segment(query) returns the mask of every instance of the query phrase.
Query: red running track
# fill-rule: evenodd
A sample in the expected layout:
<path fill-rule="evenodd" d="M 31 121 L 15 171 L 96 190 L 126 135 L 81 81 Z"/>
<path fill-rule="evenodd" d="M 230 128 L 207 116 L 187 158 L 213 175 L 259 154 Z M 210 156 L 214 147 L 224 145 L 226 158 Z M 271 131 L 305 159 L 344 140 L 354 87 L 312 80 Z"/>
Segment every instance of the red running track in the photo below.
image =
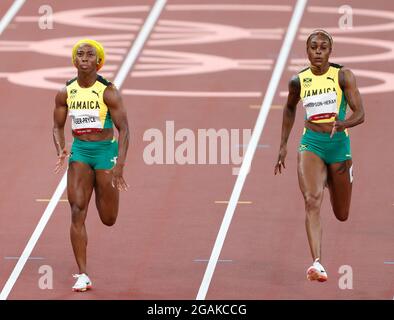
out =
<path fill-rule="evenodd" d="M 224 201 L 229 199 L 236 179 L 232 172 L 236 164 L 176 164 L 147 165 L 143 157 L 149 142 L 143 139 L 145 133 L 154 127 L 165 133 L 166 121 L 173 121 L 176 131 L 188 127 L 197 137 L 198 129 L 253 129 L 263 98 L 293 10 L 293 1 L 275 1 L 275 7 L 261 7 L 261 1 L 218 1 L 213 9 L 211 1 L 197 1 L 207 7 L 186 7 L 189 2 L 172 0 L 167 3 L 148 41 L 121 89 L 132 129 L 132 140 L 125 176 L 132 188 L 122 195 L 119 217 L 115 226 L 109 228 L 101 225 L 92 198 L 87 224 L 89 238 L 88 267 L 95 289 L 83 294 L 71 293 L 72 273 L 77 272 L 68 235 L 70 214 L 67 202 L 59 203 L 10 294 L 9 299 L 195 299 L 226 208 Z M 392 280 L 394 273 L 392 246 L 393 241 L 392 148 L 393 133 L 389 129 L 389 120 L 394 116 L 392 107 L 394 66 L 389 48 L 394 39 L 390 29 L 374 30 L 371 25 L 389 24 L 390 19 L 381 12 L 394 14 L 394 5 L 379 0 L 372 3 L 360 0 L 353 8 L 355 31 L 332 31 L 335 43 L 333 61 L 347 65 L 357 74 L 367 115 L 365 124 L 351 130 L 355 180 L 350 218 L 345 224 L 336 221 L 330 209 L 327 194 L 322 209 L 324 264 L 329 274 L 329 282 L 322 284 L 306 282 L 305 271 L 311 262 L 304 225 L 304 211 L 296 174 L 296 148 L 302 128 L 303 110 L 299 110 L 290 140 L 286 173 L 274 178 L 273 169 L 278 149 L 283 103 L 288 79 L 305 64 L 305 35 L 310 27 L 337 28 L 340 1 L 309 1 L 259 144 L 238 205 L 207 294 L 207 299 L 392 299 L 394 295 Z M 48 203 L 36 199 L 50 199 L 62 176 L 52 173 L 56 158 L 51 135 L 53 102 L 56 91 L 73 72 L 68 54 L 72 39 L 85 36 L 107 37 L 103 41 L 106 48 L 113 48 L 102 74 L 113 80 L 154 2 L 150 1 L 112 1 L 102 13 L 96 13 L 97 1 L 85 1 L 83 5 L 45 0 L 54 12 L 54 29 L 41 30 L 32 16 L 37 16 L 40 1 L 26 3 L 0 38 L 3 121 L 0 131 L 2 146 L 0 221 L 0 287 L 4 286 Z M 37 43 L 48 39 L 61 39 L 55 43 L 69 45 L 63 50 L 54 50 L 55 45 L 40 45 L 44 52 L 36 48 L 10 49 L 10 41 Z M 353 289 L 341 289 L 340 266 L 350 266 L 353 273 Z M 49 266 L 53 272 L 53 289 L 40 289 L 41 266 Z M 83 9 L 82 19 L 67 20 L 67 10 Z M 2 15 L 12 2 L 6 0 L 0 6 Z M 368 55 L 388 53 L 385 57 L 373 58 Z M 93 27 L 77 25 L 86 22 L 98 24 Z M 367 31 L 357 32 L 359 26 L 369 26 Z M 49 83 L 39 82 L 45 72 Z M 68 132 L 67 143 L 72 143 Z"/>

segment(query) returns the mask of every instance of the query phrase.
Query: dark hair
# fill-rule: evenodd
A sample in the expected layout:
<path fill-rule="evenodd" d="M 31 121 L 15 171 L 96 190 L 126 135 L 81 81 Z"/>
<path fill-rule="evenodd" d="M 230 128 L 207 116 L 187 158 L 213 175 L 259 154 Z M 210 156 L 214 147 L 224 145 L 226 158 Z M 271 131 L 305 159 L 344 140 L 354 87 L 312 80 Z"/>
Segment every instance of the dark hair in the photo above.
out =
<path fill-rule="evenodd" d="M 322 29 L 316 29 L 309 35 L 306 42 L 307 46 L 312 36 L 318 35 L 322 35 L 326 37 L 329 41 L 331 48 L 333 45 L 333 40 L 331 35 L 326 31 Z"/>

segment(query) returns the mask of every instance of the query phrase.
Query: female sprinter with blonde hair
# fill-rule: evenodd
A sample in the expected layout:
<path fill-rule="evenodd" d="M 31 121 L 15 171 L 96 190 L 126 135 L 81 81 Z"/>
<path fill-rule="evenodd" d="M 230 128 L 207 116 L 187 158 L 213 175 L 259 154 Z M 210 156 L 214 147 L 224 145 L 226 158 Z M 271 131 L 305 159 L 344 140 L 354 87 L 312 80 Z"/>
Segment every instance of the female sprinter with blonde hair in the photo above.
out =
<path fill-rule="evenodd" d="M 129 141 L 129 132 L 127 115 L 119 92 L 115 86 L 96 72 L 105 64 L 105 53 L 102 45 L 94 40 L 84 39 L 76 43 L 72 51 L 72 61 L 77 70 L 77 77 L 66 82 L 66 86 L 57 93 L 55 101 L 53 136 L 58 158 L 54 172 L 59 172 L 66 158 L 69 157 L 69 165 L 67 175 L 67 191 L 68 199 L 71 209 L 71 218 L 70 237 L 75 258 L 80 272 L 74 276 L 77 280 L 72 289 L 79 292 L 86 291 L 92 287 L 92 282 L 88 276 L 86 252 L 87 246 L 87 235 L 85 224 L 88 206 L 93 190 L 95 191 L 96 205 L 101 221 L 108 226 L 112 226 L 117 220 L 119 200 L 119 191 L 126 191 L 128 187 L 123 177 L 123 168 L 125 164 Z M 70 153 L 65 145 L 64 127 L 68 114 L 71 119 L 73 142 Z M 117 129 L 119 134 L 117 142 L 115 138 L 113 124 Z"/>

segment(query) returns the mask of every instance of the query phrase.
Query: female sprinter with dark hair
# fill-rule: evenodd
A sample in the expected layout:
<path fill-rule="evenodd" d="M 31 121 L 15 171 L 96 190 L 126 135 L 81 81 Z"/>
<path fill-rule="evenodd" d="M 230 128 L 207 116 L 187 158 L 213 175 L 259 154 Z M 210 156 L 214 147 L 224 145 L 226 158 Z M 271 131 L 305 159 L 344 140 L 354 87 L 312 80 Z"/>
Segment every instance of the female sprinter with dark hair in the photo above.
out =
<path fill-rule="evenodd" d="M 304 131 L 298 149 L 298 178 L 300 189 L 304 197 L 306 217 L 305 223 L 313 264 L 307 270 L 307 280 L 327 281 L 327 274 L 322 264 L 321 246 L 322 240 L 322 228 L 320 220 L 320 212 L 325 185 L 328 187 L 332 208 L 336 217 L 340 221 L 347 221 L 349 213 L 353 178 L 353 167 L 348 128 L 364 123 L 364 111 L 361 97 L 356 83 L 356 79 L 351 70 L 342 66 L 329 61 L 333 43 L 332 36 L 323 30 L 315 30 L 308 38 L 306 44 L 307 53 L 310 65 L 292 78 L 289 83 L 289 91 L 287 101 L 283 113 L 283 117 L 280 148 L 277 162 L 275 166 L 275 174 L 280 173 L 285 166 L 285 160 L 287 152 L 287 142 L 294 122 L 297 104 L 301 99 L 305 110 L 305 118 Z M 352 110 L 351 115 L 346 118 L 347 106 Z"/>

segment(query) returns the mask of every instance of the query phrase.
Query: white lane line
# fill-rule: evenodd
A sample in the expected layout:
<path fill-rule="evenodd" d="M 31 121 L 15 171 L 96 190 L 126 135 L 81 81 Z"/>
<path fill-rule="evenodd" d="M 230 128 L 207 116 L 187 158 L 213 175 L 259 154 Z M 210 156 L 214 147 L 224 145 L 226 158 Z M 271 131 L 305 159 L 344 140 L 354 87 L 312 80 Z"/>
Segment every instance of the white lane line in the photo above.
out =
<path fill-rule="evenodd" d="M 36 199 L 36 202 L 49 202 L 52 200 L 50 199 Z M 59 202 L 68 202 L 68 199 L 59 199 L 58 203 Z"/>
<path fill-rule="evenodd" d="M 129 70 L 134 63 L 136 59 L 141 51 L 146 41 L 163 9 L 166 3 L 166 0 L 157 0 L 148 17 L 144 25 L 136 39 L 127 57 L 126 58 L 122 67 L 119 71 L 117 76 L 114 82 L 117 87 L 119 85 L 116 83 L 123 83 L 127 75 Z"/>
<path fill-rule="evenodd" d="M 43 231 L 53 212 L 57 204 L 65 189 L 67 180 L 67 174 L 65 173 L 55 191 L 48 205 L 35 229 L 25 248 L 23 252 L 6 283 L 3 288 L 0 294 L 0 300 L 6 300 L 8 296 L 19 276 L 30 255 Z"/>
<path fill-rule="evenodd" d="M 218 200 L 213 202 L 216 204 L 228 204 L 229 202 L 230 201 L 222 200 Z M 252 201 L 238 201 L 238 204 L 252 204 Z"/>
<path fill-rule="evenodd" d="M 219 259 L 218 262 L 225 262 L 223 263 L 233 262 L 233 260 L 229 259 Z M 193 262 L 207 262 L 210 260 L 208 259 L 197 259 L 193 260 Z"/>
<path fill-rule="evenodd" d="M 217 264 L 220 253 L 238 201 L 258 143 L 278 85 L 286 63 L 291 47 L 299 26 L 307 1 L 308 0 L 298 0 L 295 8 L 283 43 L 271 78 L 264 98 L 261 107 L 253 132 L 249 145 L 246 152 L 236 181 L 218 234 L 202 281 L 197 295 L 196 300 L 205 300 L 213 274 Z"/>
<path fill-rule="evenodd" d="M 25 0 L 15 0 L 13 4 L 6 13 L 3 17 L 0 22 L 0 36 L 12 20 L 16 14 L 18 12 L 25 2 Z"/>
<path fill-rule="evenodd" d="M 283 110 L 284 106 L 282 105 L 273 105 L 272 104 L 271 109 L 276 110 Z M 252 109 L 260 109 L 261 107 L 261 105 L 250 105 L 249 108 Z"/>
<path fill-rule="evenodd" d="M 123 89 L 122 94 L 137 96 L 151 96 L 174 97 L 179 97 L 202 98 L 259 98 L 262 96 L 261 92 L 234 92 L 236 91 L 228 92 L 215 92 L 211 91 L 207 92 L 201 91 L 195 91 L 191 92 L 185 91 L 179 91 L 157 90 L 151 90 Z"/>
<path fill-rule="evenodd" d="M 4 257 L 5 260 L 17 260 L 21 257 L 5 256 L 7 257 Z M 29 257 L 28 260 L 43 260 L 46 258 L 42 257 Z"/>
<path fill-rule="evenodd" d="M 66 187 L 67 181 L 67 171 L 66 171 L 49 203 L 25 248 L 13 271 L 2 290 L 0 294 L 0 300 L 6 300 L 36 244 L 62 195 Z M 129 70 L 132 66 L 141 50 L 161 12 L 167 0 L 157 0 L 148 17 L 130 51 L 127 57 L 123 63 L 115 80 L 114 81 L 115 85 L 119 88 L 121 87 Z M 134 49 L 136 45 L 139 49 L 139 51 Z M 130 52 L 134 52 L 131 56 Z"/>

